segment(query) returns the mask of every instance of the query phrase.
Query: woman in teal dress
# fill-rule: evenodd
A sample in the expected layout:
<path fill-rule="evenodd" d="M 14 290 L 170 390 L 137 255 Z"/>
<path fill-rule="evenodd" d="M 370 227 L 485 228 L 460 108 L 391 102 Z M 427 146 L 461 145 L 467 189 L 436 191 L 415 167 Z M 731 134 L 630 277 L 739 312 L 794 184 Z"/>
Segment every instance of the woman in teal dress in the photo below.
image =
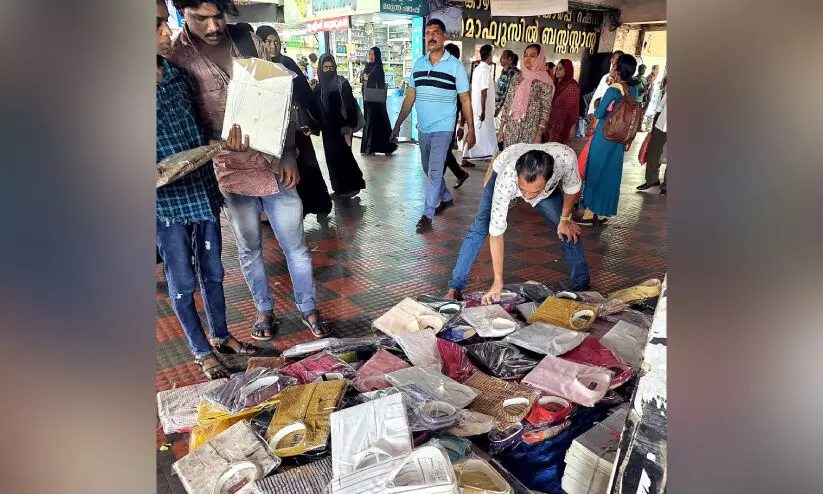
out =
<path fill-rule="evenodd" d="M 620 56 L 613 67 L 611 76 L 615 83 L 610 86 L 597 106 L 594 115 L 598 122 L 590 146 L 584 174 L 581 204 L 586 208 L 583 217 L 577 224 L 592 225 L 599 220 L 602 224 L 608 220 L 602 217 L 616 216 L 619 197 L 624 155 L 624 143 L 607 140 L 602 129 L 610 112 L 623 96 L 624 86 L 619 83 L 630 81 L 637 67 L 637 61 L 633 56 L 625 54 Z M 638 91 L 636 87 L 629 87 L 630 94 L 637 99 Z"/>

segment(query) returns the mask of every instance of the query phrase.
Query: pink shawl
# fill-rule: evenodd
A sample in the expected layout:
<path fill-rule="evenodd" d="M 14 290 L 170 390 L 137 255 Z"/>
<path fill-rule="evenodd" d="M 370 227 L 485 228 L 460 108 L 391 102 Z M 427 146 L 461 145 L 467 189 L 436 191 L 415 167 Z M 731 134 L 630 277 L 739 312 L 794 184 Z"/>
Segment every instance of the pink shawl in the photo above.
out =
<path fill-rule="evenodd" d="M 544 53 L 542 47 L 539 53 L 533 64 L 532 69 L 528 69 L 523 64 L 522 75 L 523 79 L 517 88 L 511 110 L 511 114 L 515 120 L 519 121 L 525 116 L 528 109 L 530 92 L 533 80 L 537 80 L 548 84 L 552 84 L 551 80 L 545 69 L 546 62 Z"/>

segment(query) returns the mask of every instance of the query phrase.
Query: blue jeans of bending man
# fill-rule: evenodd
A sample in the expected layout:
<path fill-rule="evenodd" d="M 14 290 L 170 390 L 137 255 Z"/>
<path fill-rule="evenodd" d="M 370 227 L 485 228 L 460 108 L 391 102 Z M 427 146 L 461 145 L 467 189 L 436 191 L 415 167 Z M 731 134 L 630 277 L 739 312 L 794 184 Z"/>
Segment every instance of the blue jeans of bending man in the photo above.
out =
<path fill-rule="evenodd" d="M 172 306 L 183 328 L 191 350 L 195 356 L 202 356 L 211 352 L 212 348 L 204 333 L 194 301 L 194 294 L 198 279 L 201 287 L 201 293 L 210 330 L 209 335 L 211 339 L 225 339 L 231 336 L 227 328 L 225 302 L 223 286 L 224 271 L 221 259 L 222 240 L 220 226 L 217 221 L 204 221 L 186 224 L 162 220 L 157 218 L 157 245 L 163 261 Z"/>
<path fill-rule="evenodd" d="M 423 170 L 426 175 L 425 184 L 425 202 L 423 215 L 431 219 L 434 215 L 436 207 L 442 202 L 452 200 L 452 196 L 446 184 L 444 177 L 444 171 L 446 158 L 449 151 L 454 132 L 437 132 L 427 133 L 419 132 L 419 143 Z"/>
<path fill-rule="evenodd" d="M 453 276 L 447 285 L 451 289 L 464 290 L 468 275 L 489 231 L 493 195 L 497 174 L 493 172 L 483 192 L 476 217 L 462 244 L 457 262 L 453 272 Z M 589 267 L 584 257 L 583 247 L 579 236 L 576 243 L 560 240 L 561 246 L 569 268 L 571 281 L 573 290 L 584 290 L 590 287 Z M 541 201 L 535 207 L 556 231 L 561 215 L 564 195 L 559 185 L 552 194 Z"/>
<path fill-rule="evenodd" d="M 268 196 L 247 196 L 223 191 L 227 206 L 226 211 L 232 231 L 235 235 L 242 272 L 253 297 L 258 314 L 272 314 L 275 306 L 263 259 L 261 212 L 265 211 L 280 246 L 284 253 L 294 289 L 294 295 L 297 308 L 306 316 L 316 310 L 316 299 L 311 257 L 309 248 L 305 245 L 303 219 L 303 206 L 295 188 L 285 189 L 278 178 L 279 193 Z"/>

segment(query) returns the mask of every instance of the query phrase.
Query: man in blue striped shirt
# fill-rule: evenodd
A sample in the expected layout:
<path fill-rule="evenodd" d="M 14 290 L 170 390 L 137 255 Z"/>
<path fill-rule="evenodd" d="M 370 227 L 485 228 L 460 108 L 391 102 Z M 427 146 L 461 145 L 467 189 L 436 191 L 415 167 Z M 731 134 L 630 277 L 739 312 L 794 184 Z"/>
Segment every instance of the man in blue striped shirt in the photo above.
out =
<path fill-rule="evenodd" d="M 467 72 L 461 62 L 445 51 L 446 29 L 444 23 L 438 19 L 430 19 L 426 26 L 426 38 L 428 53 L 415 61 L 410 79 L 410 86 L 406 93 L 402 107 L 393 129 L 392 138 L 396 138 L 400 127 L 411 111 L 412 106 L 416 105 L 422 166 L 427 176 L 425 204 L 423 214 L 416 226 L 417 233 L 432 232 L 432 217 L 454 204 L 443 175 L 446 153 L 450 152 L 450 146 L 455 129 L 456 113 L 456 103 L 459 96 L 463 114 L 467 122 L 465 149 L 470 149 L 476 144 Z"/>

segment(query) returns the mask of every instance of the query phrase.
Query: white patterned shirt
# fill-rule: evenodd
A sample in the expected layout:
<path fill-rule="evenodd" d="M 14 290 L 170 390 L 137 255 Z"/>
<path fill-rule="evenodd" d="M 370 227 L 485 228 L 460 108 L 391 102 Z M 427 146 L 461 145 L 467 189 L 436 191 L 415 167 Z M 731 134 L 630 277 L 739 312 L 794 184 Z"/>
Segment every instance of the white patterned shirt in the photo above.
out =
<path fill-rule="evenodd" d="M 573 149 L 566 145 L 558 143 L 533 144 L 519 143 L 505 148 L 493 163 L 494 170 L 497 174 L 493 196 L 489 232 L 493 236 L 501 236 L 507 228 L 507 216 L 510 202 L 517 197 L 521 197 L 533 207 L 553 193 L 556 187 L 562 182 L 562 189 L 565 194 L 577 194 L 581 189 L 581 180 L 578 170 L 577 156 Z M 535 199 L 527 200 L 522 194 L 518 185 L 518 178 L 515 166 L 517 161 L 522 155 L 531 150 L 541 150 L 551 155 L 554 160 L 554 170 L 543 191 Z"/>

